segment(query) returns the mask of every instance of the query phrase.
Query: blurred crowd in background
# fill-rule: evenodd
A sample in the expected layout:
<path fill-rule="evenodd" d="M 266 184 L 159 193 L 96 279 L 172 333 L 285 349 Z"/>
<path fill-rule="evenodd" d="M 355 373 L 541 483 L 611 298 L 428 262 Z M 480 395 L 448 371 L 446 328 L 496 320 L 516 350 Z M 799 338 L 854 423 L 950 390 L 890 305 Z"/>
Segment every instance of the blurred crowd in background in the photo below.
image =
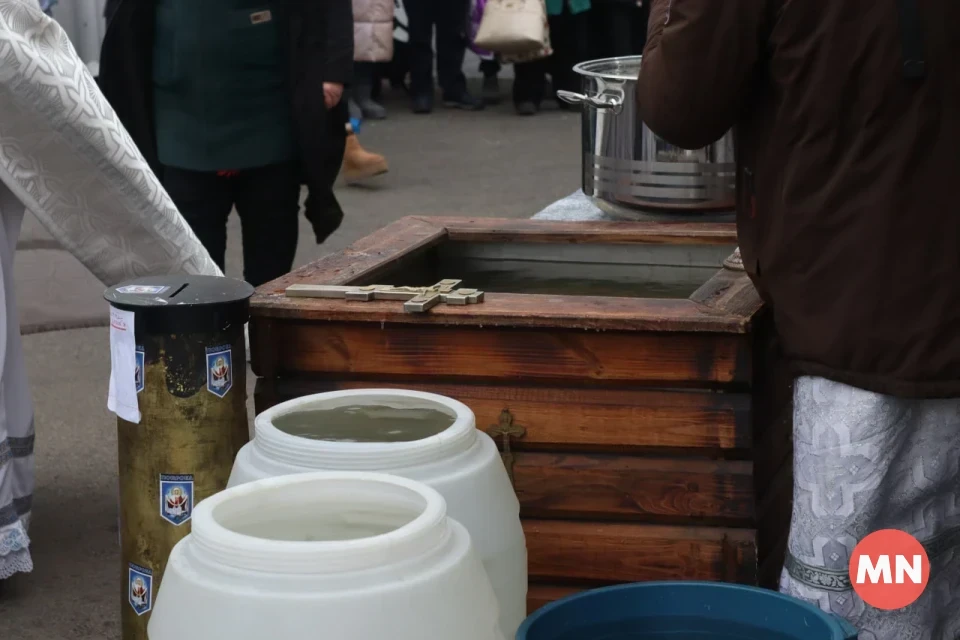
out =
<path fill-rule="evenodd" d="M 445 107 L 477 112 L 511 94 L 516 113 L 531 117 L 560 90 L 579 91 L 580 82 L 572 67 L 584 60 L 641 54 L 645 43 L 649 7 L 646 0 L 333 0 L 299 2 L 290 0 L 101 0 L 106 27 L 95 73 L 103 93 L 177 207 L 219 267 L 225 269 L 227 221 L 234 211 L 240 218 L 243 235 L 245 280 L 257 286 L 290 271 L 296 254 L 300 212 L 311 222 L 318 244 L 335 232 L 345 217 L 332 188 L 338 178 L 354 184 L 388 172 L 388 159 L 361 146 L 358 135 L 365 119 L 383 120 L 388 115 L 382 99 L 386 90 L 405 95 L 414 114 L 431 114 L 438 98 Z M 470 91 L 464 71 L 468 48 L 478 56 L 482 85 Z M 55 0 L 36 0 L 53 18 L 73 7 Z M 493 12 L 498 12 L 499 38 L 489 38 Z M 513 66 L 512 89 L 502 86 L 507 66 Z M 514 27 L 525 19 L 526 32 L 517 34 Z"/>
<path fill-rule="evenodd" d="M 379 3 L 394 5 L 393 54 L 389 60 L 380 60 L 372 68 L 361 65 L 355 86 L 355 101 L 366 118 L 384 117 L 385 111 L 375 102 L 381 89 L 381 80 L 387 79 L 394 88 L 402 88 L 410 93 L 414 113 L 429 113 L 433 106 L 433 62 L 436 57 L 437 76 L 444 102 L 448 106 L 477 110 L 500 101 L 502 88 L 499 77 L 506 63 L 503 56 L 483 50 L 472 42 L 483 16 L 486 0 L 354 0 L 355 16 L 361 22 L 366 16 L 384 15 L 386 8 L 373 6 Z M 537 113 L 543 99 L 554 99 L 554 89 L 579 90 L 579 83 L 571 68 L 576 64 L 589 59 L 641 54 L 645 43 L 649 5 L 643 0 L 546 0 L 551 54 L 514 63 L 513 102 L 518 114 L 531 115 Z M 474 97 L 467 91 L 462 68 L 467 46 L 481 57 L 480 69 L 484 78 L 482 96 Z M 366 59 L 375 46 L 357 39 L 357 60 Z"/>

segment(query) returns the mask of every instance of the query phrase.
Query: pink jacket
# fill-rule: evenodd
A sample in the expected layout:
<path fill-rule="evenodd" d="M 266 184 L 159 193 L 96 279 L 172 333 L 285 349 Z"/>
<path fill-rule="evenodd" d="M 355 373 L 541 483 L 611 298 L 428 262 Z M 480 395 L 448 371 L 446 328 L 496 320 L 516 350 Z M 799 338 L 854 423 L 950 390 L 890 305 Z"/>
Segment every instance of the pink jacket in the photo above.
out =
<path fill-rule="evenodd" d="M 393 56 L 394 0 L 352 0 L 353 4 L 354 26 L 354 60 L 358 62 L 379 62 L 390 61 Z"/>

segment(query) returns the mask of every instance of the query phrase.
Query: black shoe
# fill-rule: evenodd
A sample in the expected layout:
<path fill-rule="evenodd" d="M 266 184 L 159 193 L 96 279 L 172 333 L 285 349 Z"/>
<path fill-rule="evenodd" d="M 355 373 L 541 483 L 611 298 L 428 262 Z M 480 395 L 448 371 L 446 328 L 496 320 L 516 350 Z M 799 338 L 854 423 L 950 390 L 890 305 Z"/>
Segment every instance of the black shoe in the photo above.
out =
<path fill-rule="evenodd" d="M 482 88 L 482 97 L 486 104 L 494 105 L 499 103 L 500 99 L 500 89 L 498 76 L 484 76 Z"/>
<path fill-rule="evenodd" d="M 417 96 L 414 96 L 412 102 L 412 111 L 416 114 L 428 114 L 432 112 L 433 108 L 433 98 L 428 95 L 421 95 Z"/>
<path fill-rule="evenodd" d="M 526 101 L 524 102 L 520 102 L 515 104 L 516 113 L 521 116 L 531 116 L 536 114 L 539 110 L 539 108 L 537 104 L 531 101 Z"/>
<path fill-rule="evenodd" d="M 484 110 L 485 106 L 484 101 L 474 97 L 465 90 L 457 94 L 444 96 L 444 104 L 446 107 L 474 111 Z"/>
<path fill-rule="evenodd" d="M 518 102 L 513 105 L 513 108 L 516 109 L 518 116 L 531 116 L 536 115 L 539 110 L 540 112 L 540 106 L 535 102 L 529 100 L 525 102 Z"/>

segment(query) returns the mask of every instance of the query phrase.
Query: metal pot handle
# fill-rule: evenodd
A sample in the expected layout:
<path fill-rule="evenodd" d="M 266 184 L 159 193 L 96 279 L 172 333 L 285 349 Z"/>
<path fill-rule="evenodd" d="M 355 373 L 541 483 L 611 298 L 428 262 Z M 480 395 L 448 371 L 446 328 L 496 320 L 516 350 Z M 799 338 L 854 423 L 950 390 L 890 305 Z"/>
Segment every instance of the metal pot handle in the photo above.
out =
<path fill-rule="evenodd" d="M 598 110 L 612 110 L 616 115 L 620 113 L 623 107 L 624 97 L 621 90 L 619 94 L 608 93 L 592 96 L 565 90 L 557 90 L 557 97 L 564 102 L 574 105 L 587 105 Z"/>

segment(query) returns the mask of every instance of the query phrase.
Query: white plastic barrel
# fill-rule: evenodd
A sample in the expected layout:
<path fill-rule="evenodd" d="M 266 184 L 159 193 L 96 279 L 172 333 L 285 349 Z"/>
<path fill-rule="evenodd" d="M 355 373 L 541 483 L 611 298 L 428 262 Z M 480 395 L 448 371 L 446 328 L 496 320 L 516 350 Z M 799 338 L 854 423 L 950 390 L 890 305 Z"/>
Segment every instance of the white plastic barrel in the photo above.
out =
<path fill-rule="evenodd" d="M 299 640 L 319 638 L 334 640 L 421 640 L 427 639 L 506 640 L 499 629 L 497 601 L 466 528 L 447 516 L 445 502 L 438 492 L 420 483 L 395 476 L 366 473 L 313 473 L 273 478 L 229 489 L 201 502 L 193 513 L 192 532 L 172 549 L 148 629 L 149 640 Z"/>
<path fill-rule="evenodd" d="M 488 575 L 500 604 L 501 627 L 506 638 L 512 639 L 526 615 L 527 569 L 526 544 L 519 517 L 519 503 L 494 442 L 487 434 L 477 431 L 473 412 L 463 403 L 439 395 L 403 390 L 372 389 L 333 392 L 303 397 L 280 404 L 256 416 L 256 437 L 242 449 L 236 459 L 228 487 L 273 476 L 323 470 L 374 471 L 388 473 L 423 482 L 435 489 L 446 499 L 449 515 L 467 528 Z M 405 433 L 403 425 L 385 441 L 367 442 L 328 441 L 301 437 L 280 430 L 273 423 L 278 417 L 297 412 L 367 405 L 414 409 L 433 409 L 449 415 L 449 426 L 431 435 Z"/>

